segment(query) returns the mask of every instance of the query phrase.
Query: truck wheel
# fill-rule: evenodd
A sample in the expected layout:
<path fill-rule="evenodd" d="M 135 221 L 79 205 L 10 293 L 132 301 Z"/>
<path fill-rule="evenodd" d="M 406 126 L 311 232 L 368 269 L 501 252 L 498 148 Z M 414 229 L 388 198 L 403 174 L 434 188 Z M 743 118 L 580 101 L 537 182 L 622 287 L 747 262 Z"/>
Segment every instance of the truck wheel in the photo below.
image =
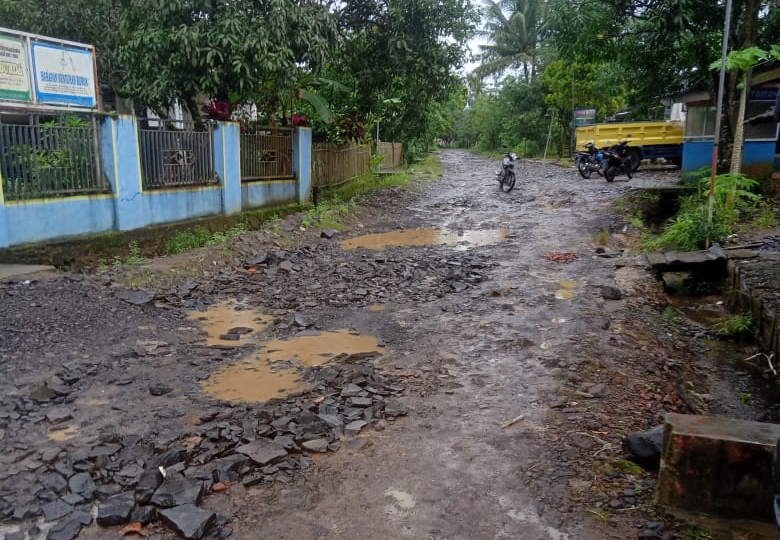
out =
<path fill-rule="evenodd" d="M 629 149 L 629 155 L 632 160 L 632 171 L 636 171 L 639 167 L 642 159 L 642 154 L 641 149 L 633 147 Z"/>

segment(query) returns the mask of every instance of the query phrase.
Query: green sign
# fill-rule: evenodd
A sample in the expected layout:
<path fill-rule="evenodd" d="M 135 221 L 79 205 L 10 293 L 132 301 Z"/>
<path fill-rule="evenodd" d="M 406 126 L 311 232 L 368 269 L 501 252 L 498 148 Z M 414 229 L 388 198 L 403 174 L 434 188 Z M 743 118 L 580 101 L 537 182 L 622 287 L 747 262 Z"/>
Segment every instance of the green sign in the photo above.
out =
<path fill-rule="evenodd" d="M 26 47 L 21 39 L 5 35 L 0 35 L 0 99 L 22 101 L 31 101 L 30 88 L 30 83 L 25 52 Z"/>
<path fill-rule="evenodd" d="M 575 108 L 573 115 L 573 124 L 575 128 L 579 126 L 593 125 L 596 124 L 596 114 L 597 112 L 595 108 Z"/>

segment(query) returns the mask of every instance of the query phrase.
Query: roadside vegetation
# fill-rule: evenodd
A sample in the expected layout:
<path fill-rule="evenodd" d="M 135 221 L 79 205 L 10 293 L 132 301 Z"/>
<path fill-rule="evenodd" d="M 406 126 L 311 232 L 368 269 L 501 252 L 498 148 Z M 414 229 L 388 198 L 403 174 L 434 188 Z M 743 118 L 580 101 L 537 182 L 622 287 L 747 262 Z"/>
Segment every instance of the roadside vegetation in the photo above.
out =
<path fill-rule="evenodd" d="M 709 190 L 710 178 L 701 178 L 697 184 L 697 193 L 684 198 L 681 202 L 680 212 L 664 228 L 662 233 L 655 237 L 648 237 L 645 246 L 648 250 L 670 249 L 679 250 L 695 250 L 705 248 L 707 243 L 722 242 L 731 234 L 747 226 L 761 228 L 769 227 L 774 222 L 774 211 L 771 205 L 760 195 L 756 192 L 760 186 L 758 182 L 741 174 L 724 174 L 716 176 L 714 204 L 711 221 L 709 217 Z"/>

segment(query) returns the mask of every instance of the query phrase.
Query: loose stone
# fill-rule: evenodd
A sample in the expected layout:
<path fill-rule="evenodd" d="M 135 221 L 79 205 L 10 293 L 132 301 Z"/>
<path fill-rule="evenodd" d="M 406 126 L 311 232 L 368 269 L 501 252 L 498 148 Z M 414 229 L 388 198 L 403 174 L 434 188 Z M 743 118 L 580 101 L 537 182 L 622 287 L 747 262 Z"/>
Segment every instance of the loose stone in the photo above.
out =
<path fill-rule="evenodd" d="M 187 539 L 191 539 L 195 540 L 203 538 L 208 529 L 215 520 L 216 515 L 213 511 L 205 510 L 193 505 L 183 505 L 161 511 L 160 516 L 163 522 Z"/>
<path fill-rule="evenodd" d="M 98 525 L 105 526 L 121 525 L 127 522 L 135 505 L 135 495 L 131 492 L 125 492 L 109 498 L 99 504 L 96 521 Z"/>

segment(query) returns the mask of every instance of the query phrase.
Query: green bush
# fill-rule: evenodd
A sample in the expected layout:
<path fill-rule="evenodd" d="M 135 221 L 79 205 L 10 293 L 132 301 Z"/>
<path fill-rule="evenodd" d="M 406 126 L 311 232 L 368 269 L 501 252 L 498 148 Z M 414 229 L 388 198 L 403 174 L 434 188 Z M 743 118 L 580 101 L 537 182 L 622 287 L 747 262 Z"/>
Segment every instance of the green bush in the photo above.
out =
<path fill-rule="evenodd" d="M 705 248 L 707 239 L 712 243 L 722 241 L 735 230 L 738 223 L 750 220 L 770 221 L 771 212 L 766 211 L 769 207 L 762 197 L 753 191 L 759 188 L 758 182 L 742 174 L 728 174 L 716 176 L 714 204 L 712 221 L 708 220 L 709 208 L 709 195 L 710 177 L 698 179 L 698 193 L 682 200 L 679 213 L 665 227 L 661 235 L 647 240 L 645 246 L 647 250 L 670 249 L 687 251 Z"/>

